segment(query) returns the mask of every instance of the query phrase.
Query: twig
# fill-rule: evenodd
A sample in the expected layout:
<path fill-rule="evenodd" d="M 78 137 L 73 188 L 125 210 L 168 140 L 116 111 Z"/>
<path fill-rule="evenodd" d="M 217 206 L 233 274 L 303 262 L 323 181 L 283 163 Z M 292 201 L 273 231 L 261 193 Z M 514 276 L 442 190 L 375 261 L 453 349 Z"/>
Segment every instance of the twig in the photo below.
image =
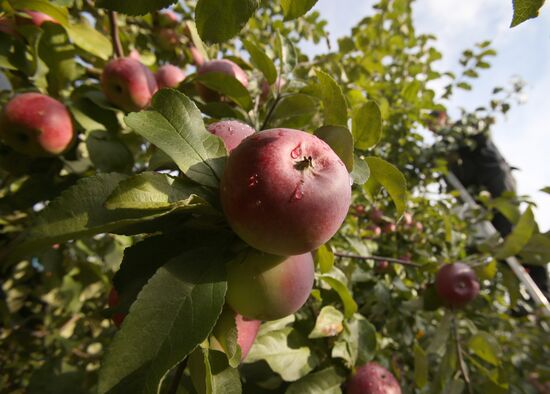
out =
<path fill-rule="evenodd" d="M 123 50 L 121 44 L 118 30 L 117 17 L 116 12 L 110 10 L 109 15 L 109 19 L 111 36 L 113 48 L 116 57 L 119 58 L 124 56 Z"/>
<path fill-rule="evenodd" d="M 455 316 L 453 312 L 451 321 L 453 334 L 455 341 L 456 347 L 461 373 L 467 385 L 469 394 L 473 394 L 473 390 L 471 384 L 468 372 L 467 372 L 462 349 L 460 342 L 460 338 Z"/>
<path fill-rule="evenodd" d="M 167 394 L 176 394 L 182 377 L 187 364 L 188 357 L 187 359 L 187 357 L 179 363 L 176 370 L 174 377 L 168 390 L 167 389 Z"/>
<path fill-rule="evenodd" d="M 387 261 L 390 263 L 394 263 L 404 265 L 406 266 L 421 267 L 421 264 L 405 260 L 400 259 L 374 255 L 366 256 L 337 252 L 332 253 L 338 257 L 355 259 L 368 260 L 383 261 Z"/>
<path fill-rule="evenodd" d="M 276 107 L 281 99 L 281 95 L 279 94 L 277 94 L 277 95 L 265 118 L 263 123 L 260 129 L 260 131 L 265 130 L 270 121 L 274 111 Z"/>

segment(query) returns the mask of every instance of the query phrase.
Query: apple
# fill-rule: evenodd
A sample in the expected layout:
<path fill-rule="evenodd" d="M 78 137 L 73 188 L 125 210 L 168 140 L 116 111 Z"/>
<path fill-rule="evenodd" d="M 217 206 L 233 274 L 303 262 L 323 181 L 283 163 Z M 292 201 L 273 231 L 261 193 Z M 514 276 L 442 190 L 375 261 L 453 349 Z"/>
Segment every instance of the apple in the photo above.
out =
<path fill-rule="evenodd" d="M 387 223 L 383 226 L 382 231 L 385 234 L 390 234 L 395 232 L 397 228 L 396 227 L 395 223 Z"/>
<path fill-rule="evenodd" d="M 158 88 L 157 83 L 153 74 L 148 68 L 136 59 L 127 57 L 111 60 L 104 68 L 101 78 L 101 88 L 107 99 L 118 107 L 127 112 L 139 111 L 149 105 L 152 97 Z"/>
<path fill-rule="evenodd" d="M 457 262 L 457 263 L 443 265 L 439 270 L 436 275 L 435 285 L 436 291 L 445 305 L 452 308 L 460 308 L 464 306 L 472 300 L 479 294 L 480 286 L 474 270 L 464 263 Z"/>
<path fill-rule="evenodd" d="M 229 226 L 248 244 L 262 251 L 283 256 L 302 254 L 316 249 L 330 239 L 337 231 L 347 215 L 351 200 L 351 186 L 350 177 L 343 162 L 325 142 L 313 135 L 299 130 L 279 128 L 260 132 L 246 138 L 229 156 L 221 182 L 221 201 Z"/>
<path fill-rule="evenodd" d="M 260 98 L 261 102 L 265 102 L 268 99 L 271 92 L 271 86 L 267 80 L 263 79 L 260 86 L 260 93 L 261 91 Z M 285 80 L 278 76 L 274 84 L 275 89 L 282 89 L 282 88 L 285 84 Z"/>
<path fill-rule="evenodd" d="M 70 145 L 74 138 L 74 130 L 71 117 L 66 107 L 60 102 L 48 96 L 38 93 L 24 93 L 14 97 L 5 105 L 0 118 L 0 138 L 15 151 L 26 155 L 40 157 L 62 154 Z"/>
<path fill-rule="evenodd" d="M 365 206 L 362 204 L 357 204 L 354 208 L 357 216 L 364 216 L 366 211 Z"/>
<path fill-rule="evenodd" d="M 369 215 L 368 216 L 370 220 L 376 223 L 380 223 L 383 219 L 383 211 L 377 208 L 373 208 L 369 211 Z"/>
<path fill-rule="evenodd" d="M 380 260 L 382 261 L 377 261 L 375 265 L 375 271 L 378 273 L 386 273 L 390 266 L 390 263 L 386 260 Z"/>
<path fill-rule="evenodd" d="M 423 224 L 420 222 L 415 222 L 414 224 L 417 232 L 422 232 L 423 230 Z"/>
<path fill-rule="evenodd" d="M 191 45 L 190 44 L 189 49 L 192 60 L 196 67 L 201 67 L 205 62 L 204 56 L 203 55 L 195 46 Z"/>
<path fill-rule="evenodd" d="M 178 67 L 171 64 L 167 64 L 160 67 L 157 71 L 155 76 L 157 83 L 159 89 L 164 88 L 174 88 L 178 87 L 181 82 L 185 79 L 185 73 Z"/>
<path fill-rule="evenodd" d="M 248 125 L 235 120 L 225 120 L 220 122 L 212 123 L 207 127 L 208 131 L 222 139 L 228 152 L 230 152 L 235 148 L 247 137 L 255 133 L 254 129 Z"/>
<path fill-rule="evenodd" d="M 199 68 L 197 72 L 198 75 L 203 75 L 214 72 L 228 75 L 238 80 L 245 88 L 248 87 L 248 78 L 244 70 L 232 61 L 225 59 L 218 60 L 213 60 L 202 64 Z M 199 83 L 197 85 L 197 90 L 202 99 L 208 102 L 220 100 L 220 95 L 216 92 Z"/>
<path fill-rule="evenodd" d="M 162 28 L 155 29 L 155 35 L 157 39 L 158 44 L 161 49 L 168 51 L 174 50 L 180 42 L 180 39 L 178 33 L 174 29 L 165 27 L 160 27 Z"/>
<path fill-rule="evenodd" d="M 17 23 L 21 25 L 28 24 L 32 24 L 39 27 L 44 23 L 49 22 L 59 24 L 59 22 L 52 17 L 46 14 L 41 12 L 28 10 L 24 10 L 23 13 L 27 14 L 31 18 L 16 17 Z"/>
<path fill-rule="evenodd" d="M 311 253 L 287 257 L 272 255 L 250 249 L 227 266 L 227 277 L 228 287 L 226 298 L 230 307 L 245 318 L 259 320 L 276 320 L 294 313 L 301 308 L 308 298 L 312 290 L 314 279 L 314 265 Z"/>
<path fill-rule="evenodd" d="M 237 332 L 237 341 L 241 349 L 241 360 L 244 360 L 248 354 L 254 342 L 261 325 L 261 321 L 257 320 L 248 319 L 237 313 L 235 317 Z"/>
<path fill-rule="evenodd" d="M 160 26 L 167 27 L 174 27 L 179 23 L 180 19 L 177 13 L 172 10 L 165 10 L 163 11 L 158 13 L 158 21 Z"/>
<path fill-rule="evenodd" d="M 398 382 L 395 378 L 392 373 L 380 365 L 374 362 L 370 362 L 368 363 L 357 368 L 357 369 L 346 385 L 346 394 L 401 394 L 401 389 Z"/>
<path fill-rule="evenodd" d="M 406 227 L 410 227 L 413 223 L 412 213 L 411 215 L 409 212 L 405 212 L 403 215 L 403 223 L 405 226 Z"/>
<path fill-rule="evenodd" d="M 110 308 L 115 308 L 119 303 L 119 299 L 118 294 L 115 288 L 112 288 L 108 296 L 108 304 Z M 126 316 L 126 314 L 122 313 L 114 313 L 111 317 L 114 323 L 117 327 L 120 327 L 122 323 Z"/>

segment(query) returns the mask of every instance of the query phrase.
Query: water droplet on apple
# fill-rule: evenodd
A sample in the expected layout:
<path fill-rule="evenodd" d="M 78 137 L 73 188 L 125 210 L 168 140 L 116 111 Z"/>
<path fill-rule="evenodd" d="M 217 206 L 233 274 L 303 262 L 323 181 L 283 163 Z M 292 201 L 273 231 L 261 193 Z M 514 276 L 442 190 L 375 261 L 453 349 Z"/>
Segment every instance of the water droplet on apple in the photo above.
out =
<path fill-rule="evenodd" d="M 252 187 L 256 186 L 259 182 L 259 175 L 257 174 L 255 174 L 250 177 L 249 176 L 248 183 L 248 187 Z"/>
<path fill-rule="evenodd" d="M 255 203 L 256 206 L 258 207 L 262 204 L 261 200 L 257 200 Z"/>
<path fill-rule="evenodd" d="M 294 159 L 296 159 L 301 156 L 302 152 L 301 147 L 299 144 L 298 146 L 294 148 L 291 152 L 291 157 Z"/>
<path fill-rule="evenodd" d="M 296 187 L 291 197 L 291 201 L 295 201 L 300 200 L 304 197 L 304 193 L 302 189 L 302 186 L 303 182 L 300 182 Z"/>

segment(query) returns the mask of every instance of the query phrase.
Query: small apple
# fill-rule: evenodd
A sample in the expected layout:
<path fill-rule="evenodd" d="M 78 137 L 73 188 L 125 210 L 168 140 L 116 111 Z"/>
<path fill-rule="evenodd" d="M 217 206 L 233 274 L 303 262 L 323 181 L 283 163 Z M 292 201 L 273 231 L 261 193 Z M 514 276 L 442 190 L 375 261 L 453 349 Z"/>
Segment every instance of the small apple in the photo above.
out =
<path fill-rule="evenodd" d="M 370 362 L 357 368 L 355 372 L 346 385 L 346 394 L 401 394 L 401 389 L 398 382 L 395 378 L 392 373 L 380 365 L 374 362 Z"/>
<path fill-rule="evenodd" d="M 181 82 L 185 79 L 185 73 L 178 67 L 171 64 L 167 64 L 160 67 L 157 71 L 155 76 L 157 83 L 159 89 L 164 88 L 174 88 L 178 87 Z"/>
<path fill-rule="evenodd" d="M 165 27 L 175 27 L 180 21 L 180 19 L 177 13 L 172 10 L 165 10 L 163 11 L 158 13 L 158 21 L 160 26 Z"/>
<path fill-rule="evenodd" d="M 17 152 L 27 155 L 41 157 L 61 154 L 69 147 L 74 138 L 74 131 L 71 117 L 66 107 L 58 101 L 48 96 L 37 93 L 24 93 L 14 97 L 5 105 L 0 118 L 0 139 Z"/>
<path fill-rule="evenodd" d="M 377 208 L 372 208 L 369 212 L 368 216 L 370 220 L 376 223 L 380 223 L 383 219 L 383 211 Z"/>
<path fill-rule="evenodd" d="M 162 27 L 155 30 L 155 36 L 157 40 L 158 44 L 160 48 L 166 51 L 172 51 L 177 47 L 180 42 L 180 38 L 177 32 L 172 28 Z"/>
<path fill-rule="evenodd" d="M 316 249 L 330 239 L 337 231 L 347 215 L 351 199 L 350 177 L 343 162 L 325 142 L 313 135 L 299 130 L 279 128 L 259 132 L 245 139 L 229 156 L 221 183 L 221 202 L 228 222 L 234 231 L 248 244 L 262 251 L 283 256 L 302 254 Z"/>
<path fill-rule="evenodd" d="M 366 210 L 364 205 L 362 204 L 357 204 L 354 208 L 356 215 L 361 217 L 365 215 Z"/>
<path fill-rule="evenodd" d="M 287 257 L 271 255 L 250 249 L 244 254 L 227 265 L 227 276 L 228 288 L 226 298 L 230 307 L 247 319 L 265 320 L 276 320 L 294 313 L 301 308 L 308 298 L 312 290 L 314 279 L 314 265 L 311 253 Z"/>
<path fill-rule="evenodd" d="M 382 231 L 385 234 L 391 234 L 396 232 L 397 228 L 395 224 L 396 223 L 387 223 L 383 226 Z"/>
<path fill-rule="evenodd" d="M 413 223 L 413 219 L 412 214 L 408 213 L 410 212 L 405 212 L 403 215 L 403 223 L 405 227 L 410 227 Z"/>
<path fill-rule="evenodd" d="M 373 238 L 377 238 L 382 234 L 382 230 L 380 226 L 376 225 L 370 225 L 366 227 L 366 229 L 369 233 L 370 232 Z"/>
<path fill-rule="evenodd" d="M 205 63 L 200 66 L 197 72 L 198 75 L 203 75 L 216 72 L 217 73 L 222 73 L 233 77 L 239 81 L 245 88 L 248 87 L 248 78 L 244 70 L 234 62 L 226 59 L 222 59 L 218 60 L 213 60 Z M 199 83 L 197 85 L 197 90 L 202 99 L 206 101 L 217 101 L 220 99 L 220 95 L 203 85 Z"/>
<path fill-rule="evenodd" d="M 203 55 L 195 46 L 191 45 L 190 44 L 189 49 L 192 61 L 195 65 L 197 67 L 201 67 L 205 62 L 204 56 Z"/>
<path fill-rule="evenodd" d="M 248 125 L 235 120 L 226 120 L 211 124 L 207 127 L 208 131 L 222 139 L 228 152 L 230 152 L 235 148 L 247 137 L 255 133 L 254 129 Z"/>
<path fill-rule="evenodd" d="M 237 331 L 237 341 L 241 349 L 241 360 L 244 360 L 247 356 L 254 342 L 261 325 L 261 321 L 257 320 L 248 319 L 237 313 L 235 319 Z"/>
<path fill-rule="evenodd" d="M 271 86 L 267 80 L 263 79 L 260 86 L 260 101 L 263 102 L 267 101 L 271 92 Z M 274 84 L 273 83 L 274 88 L 280 90 L 286 84 L 285 80 L 280 77 L 277 77 L 277 78 Z"/>
<path fill-rule="evenodd" d="M 112 288 L 108 296 L 108 304 L 110 308 L 115 308 L 119 303 L 119 299 L 118 294 L 115 288 Z M 126 316 L 126 314 L 122 313 L 114 313 L 111 317 L 115 325 L 119 328 L 121 325 Z"/>
<path fill-rule="evenodd" d="M 382 261 L 377 261 L 375 265 L 375 271 L 378 273 L 386 273 L 390 266 L 390 263 L 386 260 L 380 260 Z"/>
<path fill-rule="evenodd" d="M 139 111 L 149 105 L 152 97 L 158 88 L 157 83 L 153 74 L 148 68 L 136 59 L 127 57 L 111 60 L 104 68 L 101 78 L 101 84 L 102 90 L 106 97 L 110 101 L 118 107 L 127 112 Z"/>
<path fill-rule="evenodd" d="M 42 26 L 43 23 L 49 22 L 59 24 L 59 22 L 52 17 L 46 14 L 41 12 L 28 10 L 24 10 L 23 13 L 27 14 L 31 18 L 20 17 L 16 17 L 17 23 L 21 25 L 28 24 L 30 23 L 38 27 Z"/>
<path fill-rule="evenodd" d="M 437 273 L 435 283 L 436 292 L 441 298 L 445 305 L 452 308 L 460 308 L 464 306 L 472 300 L 479 294 L 480 286 L 474 270 L 464 263 L 457 262 L 452 264 L 446 264 L 441 267 Z"/>

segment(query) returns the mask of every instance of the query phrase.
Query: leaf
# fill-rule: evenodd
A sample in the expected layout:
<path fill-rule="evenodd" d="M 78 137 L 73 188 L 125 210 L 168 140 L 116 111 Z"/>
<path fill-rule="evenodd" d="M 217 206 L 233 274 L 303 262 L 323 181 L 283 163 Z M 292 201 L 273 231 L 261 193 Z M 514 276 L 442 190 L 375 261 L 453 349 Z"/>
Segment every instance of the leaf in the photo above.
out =
<path fill-rule="evenodd" d="M 418 99 L 418 94 L 421 87 L 421 83 L 418 81 L 413 81 L 405 86 L 402 91 L 401 94 L 404 100 L 408 102 L 413 103 L 417 101 Z"/>
<path fill-rule="evenodd" d="M 513 6 L 514 12 L 512 21 L 510 27 L 514 27 L 529 19 L 537 17 L 539 14 L 540 8 L 544 5 L 544 0 L 513 0 Z"/>
<path fill-rule="evenodd" d="M 223 95 L 229 98 L 238 105 L 246 110 L 251 110 L 253 105 L 252 100 L 248 91 L 237 79 L 230 75 L 219 72 L 212 72 L 199 75 L 195 78 L 195 81 L 199 82 L 209 88 L 214 90 Z"/>
<path fill-rule="evenodd" d="M 548 186 L 543 188 L 539 191 L 549 194 L 550 194 L 550 186 Z"/>
<path fill-rule="evenodd" d="M 275 108 L 270 119 L 270 123 L 268 123 L 267 128 L 272 127 L 278 127 L 295 128 L 299 129 L 308 125 L 313 117 L 317 114 L 319 103 L 316 99 L 311 96 L 303 94 L 291 94 L 280 99 Z"/>
<path fill-rule="evenodd" d="M 360 314 L 355 314 L 348 322 L 344 322 L 344 330 L 335 343 L 331 355 L 334 358 L 340 358 L 344 360 L 347 367 L 351 369 L 356 365 L 362 365 L 373 359 L 377 348 L 376 331 L 373 325 Z"/>
<path fill-rule="evenodd" d="M 155 273 L 141 291 L 108 349 L 100 369 L 98 387 L 98 393 L 147 393 L 156 394 L 162 377 L 197 346 L 208 337 L 222 311 L 227 284 L 225 280 L 223 250 L 213 239 L 210 246 L 189 249 L 172 259 Z"/>
<path fill-rule="evenodd" d="M 338 310 L 334 307 L 329 305 L 322 308 L 318 316 L 317 317 L 315 325 L 308 338 L 313 339 L 317 338 L 332 337 L 338 335 L 343 329 L 343 323 L 344 315 Z"/>
<path fill-rule="evenodd" d="M 500 358 L 502 355 L 502 351 L 498 342 L 495 337 L 486 332 L 481 331 L 471 337 L 468 343 L 468 348 L 475 354 L 485 361 L 495 366 L 500 365 Z"/>
<path fill-rule="evenodd" d="M 115 137 L 112 133 L 105 131 L 92 131 L 87 137 L 86 142 L 86 146 L 91 161 L 98 170 L 105 172 L 129 172 L 134 164 L 134 160 L 132 154 L 124 143 Z"/>
<path fill-rule="evenodd" d="M 321 273 L 323 274 L 327 273 L 331 271 L 334 265 L 334 256 L 330 249 L 325 245 L 323 245 L 315 251 L 314 256 L 315 262 Z"/>
<path fill-rule="evenodd" d="M 320 97 L 323 103 L 324 113 L 324 123 L 327 125 L 340 126 L 347 127 L 347 105 L 341 88 L 333 78 L 328 74 L 321 70 L 317 70 L 316 74 L 319 81 L 319 91 Z"/>
<path fill-rule="evenodd" d="M 217 341 L 217 343 L 222 348 L 228 359 L 229 365 L 234 368 L 238 367 L 241 361 L 241 349 L 237 342 L 238 334 L 236 323 L 236 316 L 235 312 L 228 308 L 225 308 L 222 314 L 219 318 L 213 331 L 213 337 L 212 341 Z"/>
<path fill-rule="evenodd" d="M 285 21 L 295 19 L 304 15 L 316 4 L 318 0 L 281 0 L 281 4 L 283 11 Z"/>
<path fill-rule="evenodd" d="M 111 56 L 113 51 L 111 41 L 87 22 L 84 19 L 82 22 L 76 23 L 71 23 L 67 29 L 69 36 L 76 46 L 87 52 L 104 60 L 108 60 Z"/>
<path fill-rule="evenodd" d="M 380 158 L 374 157 L 366 157 L 366 161 L 370 169 L 371 178 L 373 178 L 385 188 L 394 202 L 398 216 L 402 215 L 406 206 L 406 180 L 403 174 L 393 165 Z"/>
<path fill-rule="evenodd" d="M 354 160 L 353 143 L 353 136 L 347 128 L 339 126 L 323 126 L 315 131 L 315 135 L 327 143 L 345 164 L 350 173 L 353 169 Z"/>
<path fill-rule="evenodd" d="M 259 4 L 258 0 L 226 0 L 222 1 L 216 0 L 199 0 L 196 6 L 195 13 L 195 20 L 198 32 L 204 41 L 212 43 L 221 43 L 230 39 L 239 33 L 256 10 Z"/>
<path fill-rule="evenodd" d="M 213 394 L 241 394 L 242 392 L 240 377 L 238 370 L 230 367 L 226 355 L 219 351 L 201 348 L 199 347 L 190 355 L 188 363 L 192 381 L 198 393 Z"/>
<path fill-rule="evenodd" d="M 186 176 L 198 183 L 207 186 L 217 188 L 222 174 L 226 158 L 226 151 L 221 139 L 209 133 L 205 128 L 201 114 L 193 102 L 182 93 L 172 89 L 161 89 L 153 98 L 152 105 L 150 110 L 130 114 L 125 117 L 126 124 L 170 156 Z"/>
<path fill-rule="evenodd" d="M 57 6 L 46 0 L 11 0 L 9 2 L 14 9 L 23 10 L 27 10 L 38 11 L 46 14 L 50 16 L 66 28 L 69 27 L 69 22 L 68 13 L 66 8 Z"/>
<path fill-rule="evenodd" d="M 243 44 L 245 48 L 250 54 L 252 64 L 258 68 L 262 73 L 269 84 L 271 85 L 275 83 L 277 79 L 277 71 L 272 59 L 256 44 L 248 40 L 243 40 Z"/>
<path fill-rule="evenodd" d="M 346 378 L 335 369 L 334 365 L 317 372 L 309 374 L 298 381 L 290 385 L 285 392 L 285 394 L 317 394 L 321 393 L 328 394 L 338 394 L 342 393 L 341 386 Z"/>
<path fill-rule="evenodd" d="M 417 387 L 421 389 L 427 384 L 428 380 L 428 372 L 429 368 L 428 363 L 429 361 L 426 352 L 422 349 L 418 343 L 414 343 L 414 380 Z"/>
<path fill-rule="evenodd" d="M 96 6 L 129 15 L 142 15 L 165 8 L 177 2 L 177 0 L 134 0 L 130 1 L 126 0 L 96 0 Z"/>
<path fill-rule="evenodd" d="M 535 222 L 533 213 L 531 207 L 529 207 L 520 218 L 517 224 L 509 235 L 505 239 L 503 243 L 495 253 L 495 258 L 500 260 L 518 254 L 529 241 L 535 229 Z"/>
<path fill-rule="evenodd" d="M 546 233 L 547 234 L 533 234 L 526 246 L 521 250 L 520 255 L 523 261 L 529 262 L 529 264 L 535 264 L 539 265 L 544 266 L 550 261 L 550 234 Z"/>
<path fill-rule="evenodd" d="M 450 313 L 446 313 L 441 321 L 437 327 L 435 334 L 431 340 L 427 349 L 427 353 L 438 353 L 443 347 L 449 338 L 451 325 L 452 316 Z"/>
<path fill-rule="evenodd" d="M 369 101 L 354 111 L 352 117 L 352 129 L 355 145 L 359 149 L 365 150 L 372 147 L 378 143 L 381 137 L 382 129 L 382 118 L 380 110 L 377 104 L 373 101 Z"/>
<path fill-rule="evenodd" d="M 351 292 L 345 284 L 339 280 L 329 274 L 324 274 L 320 276 L 321 281 L 322 280 L 330 286 L 339 296 L 343 304 L 344 308 L 344 314 L 346 318 L 350 318 L 357 310 L 357 305 L 352 296 Z"/>
<path fill-rule="evenodd" d="M 251 363 L 262 360 L 265 360 L 272 370 L 280 375 L 283 380 L 290 382 L 298 380 L 313 370 L 317 364 L 318 360 L 305 341 L 296 331 L 289 327 L 267 331 L 266 327 L 262 327 L 245 361 L 247 363 Z"/>
<path fill-rule="evenodd" d="M 365 161 L 362 157 L 355 154 L 354 157 L 354 165 L 353 170 L 350 174 L 355 184 L 363 185 L 367 182 L 370 176 L 370 169 Z"/>
<path fill-rule="evenodd" d="M 147 210 L 168 209 L 176 207 L 191 209 L 206 205 L 205 200 L 197 196 L 197 193 L 202 193 L 200 187 L 184 180 L 166 175 L 153 172 L 144 172 L 121 182 L 109 197 L 105 203 L 106 208 L 111 209 L 138 209 Z"/>
<path fill-rule="evenodd" d="M 298 59 L 298 53 L 295 46 L 293 42 L 290 38 L 285 35 L 281 34 L 281 32 L 277 31 L 276 49 L 279 56 L 282 67 L 282 73 L 291 73 L 297 65 Z"/>

